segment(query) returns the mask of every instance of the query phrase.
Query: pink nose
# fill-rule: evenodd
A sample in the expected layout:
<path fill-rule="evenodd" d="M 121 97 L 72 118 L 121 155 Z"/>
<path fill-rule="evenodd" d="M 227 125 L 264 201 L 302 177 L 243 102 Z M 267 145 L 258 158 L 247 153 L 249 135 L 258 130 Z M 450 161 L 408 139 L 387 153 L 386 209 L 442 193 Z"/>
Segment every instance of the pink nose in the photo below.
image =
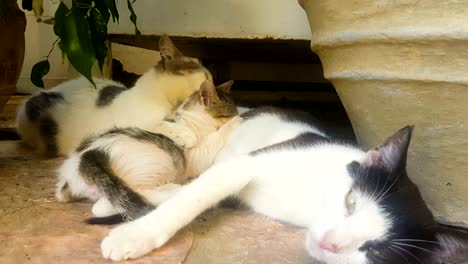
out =
<path fill-rule="evenodd" d="M 319 246 L 321 249 L 335 253 L 337 253 L 339 250 L 339 246 L 331 240 L 329 232 L 327 232 L 322 239 L 319 244 Z"/>
<path fill-rule="evenodd" d="M 335 253 L 337 253 L 339 251 L 339 247 L 335 244 L 328 241 L 322 240 L 319 245 L 319 246 L 321 249 Z"/>

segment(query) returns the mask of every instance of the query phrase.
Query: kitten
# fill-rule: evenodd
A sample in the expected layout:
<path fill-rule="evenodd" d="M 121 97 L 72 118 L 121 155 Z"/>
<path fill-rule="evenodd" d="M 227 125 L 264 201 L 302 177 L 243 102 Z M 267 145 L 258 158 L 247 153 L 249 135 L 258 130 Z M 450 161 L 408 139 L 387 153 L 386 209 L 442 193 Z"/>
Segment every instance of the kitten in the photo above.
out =
<path fill-rule="evenodd" d="M 95 78 L 96 88 L 84 78 L 67 81 L 49 90 L 41 92 L 31 97 L 18 108 L 16 124 L 17 130 L 23 141 L 28 145 L 49 156 L 67 155 L 73 151 L 83 139 L 94 133 L 101 133 L 115 126 L 124 127 L 133 126 L 145 129 L 161 120 L 190 95 L 199 88 L 201 83 L 206 80 L 212 80 L 212 76 L 206 68 L 196 59 L 183 56 L 167 35 L 162 35 L 159 43 L 162 60 L 138 79 L 134 86 L 129 88 L 115 81 Z"/>
<path fill-rule="evenodd" d="M 221 148 L 235 122 L 230 122 L 228 126 L 219 127 L 238 114 L 235 104 L 228 95 L 233 82 L 228 82 L 217 87 L 210 81 L 204 81 L 201 86 L 199 91 L 195 92 L 185 100 L 173 114 L 152 127 L 151 132 L 136 128 L 116 128 L 97 136 L 85 140 L 70 156 L 63 164 L 59 170 L 59 181 L 57 185 L 56 196 L 59 201 L 64 202 L 79 198 L 87 198 L 97 202 L 93 207 L 93 213 L 97 216 L 106 216 L 116 212 L 124 214 L 131 219 L 139 217 L 142 209 L 153 209 L 158 202 L 154 197 L 150 197 L 151 203 L 145 198 L 145 194 L 151 192 L 160 186 L 172 183 L 182 184 L 195 177 L 208 168 L 214 160 L 218 149 Z"/>
<path fill-rule="evenodd" d="M 326 263 L 337 264 L 348 263 L 359 264 L 402 263 L 461 263 L 468 260 L 468 234 L 466 230 L 437 223 L 422 198 L 417 188 L 408 177 L 406 171 L 406 160 L 413 127 L 405 127 L 389 138 L 381 145 L 366 152 L 355 147 L 337 142 L 327 136 L 306 117 L 271 109 L 257 109 L 243 114 L 244 121 L 233 131 L 225 146 L 220 152 L 214 165 L 189 184 L 182 187 L 156 209 L 136 220 L 114 228 L 101 244 L 102 253 L 105 258 L 116 260 L 136 258 L 164 245 L 173 235 L 203 211 L 228 197 L 235 197 L 256 212 L 275 219 L 309 229 L 305 244 L 306 249 L 313 258 Z"/>

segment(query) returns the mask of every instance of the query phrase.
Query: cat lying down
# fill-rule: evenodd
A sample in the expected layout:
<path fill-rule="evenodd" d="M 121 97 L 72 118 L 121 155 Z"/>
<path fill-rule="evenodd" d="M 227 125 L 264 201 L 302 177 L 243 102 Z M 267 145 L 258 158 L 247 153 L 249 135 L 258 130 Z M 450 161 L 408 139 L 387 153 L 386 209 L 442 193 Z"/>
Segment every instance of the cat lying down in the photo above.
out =
<path fill-rule="evenodd" d="M 104 258 L 116 261 L 140 257 L 162 246 L 178 231 L 193 220 L 202 212 L 229 197 L 238 199 L 252 210 L 263 215 L 309 229 L 304 247 L 312 257 L 325 263 L 338 264 L 422 263 L 426 264 L 461 263 L 468 260 L 468 232 L 464 229 L 446 225 L 436 222 L 421 196 L 417 187 L 406 174 L 407 154 L 413 128 L 408 126 L 401 129 L 378 146 L 366 152 L 358 148 L 338 142 L 326 135 L 308 115 L 271 108 L 259 108 L 240 115 L 242 121 L 232 132 L 219 152 L 213 165 L 190 183 L 184 186 L 170 185 L 171 192 L 157 208 L 153 209 L 151 195 L 156 199 L 162 194 L 155 192 L 146 196 L 145 205 L 138 207 L 142 217 L 114 228 L 102 241 L 101 248 Z"/>
<path fill-rule="evenodd" d="M 237 109 L 229 94 L 232 84 L 232 80 L 215 88 L 211 81 L 204 81 L 200 88 L 185 100 L 172 115 L 168 116 L 164 121 L 158 122 L 148 131 L 132 127 L 128 128 L 115 128 L 104 133 L 87 139 L 64 162 L 59 171 L 59 180 L 56 191 L 56 196 L 59 201 L 66 202 L 82 198 L 87 198 L 96 202 L 92 210 L 95 216 L 105 216 L 118 212 L 123 214 L 130 219 L 139 217 L 147 210 L 153 209 L 165 196 L 161 193 L 170 191 L 170 184 L 182 184 L 197 176 L 211 165 L 228 136 L 238 122 L 229 120 L 237 115 Z M 155 193 L 160 193 L 156 198 Z"/>
<path fill-rule="evenodd" d="M 37 93 L 18 107 L 16 122 L 16 128 L 24 143 L 40 152 L 49 156 L 68 155 L 79 145 L 82 140 L 93 134 L 102 133 L 116 126 L 121 127 L 134 127 L 149 129 L 156 123 L 172 112 L 190 95 L 199 88 L 203 81 L 213 79 L 210 73 L 197 59 L 183 56 L 166 34 L 160 37 L 159 47 L 162 60 L 140 77 L 133 87 L 126 87 L 122 84 L 111 80 L 95 78 L 96 88 L 84 77 L 65 82 L 51 89 Z"/>

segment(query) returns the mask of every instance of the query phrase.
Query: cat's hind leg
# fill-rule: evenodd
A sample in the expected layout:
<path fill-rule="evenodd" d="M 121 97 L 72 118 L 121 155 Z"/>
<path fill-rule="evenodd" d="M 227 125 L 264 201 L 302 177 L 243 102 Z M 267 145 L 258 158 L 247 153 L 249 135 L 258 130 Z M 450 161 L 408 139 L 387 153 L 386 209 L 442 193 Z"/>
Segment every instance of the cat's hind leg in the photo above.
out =
<path fill-rule="evenodd" d="M 112 230 L 108 236 L 102 241 L 101 246 L 102 253 L 105 258 L 111 259 L 117 261 L 126 259 L 137 258 L 146 254 L 152 250 L 160 247 L 166 243 L 176 232 L 189 223 L 201 213 L 207 209 L 217 204 L 226 197 L 237 194 L 242 189 L 253 179 L 255 171 L 252 170 L 255 164 L 253 164 L 254 159 L 249 156 L 239 156 L 239 157 L 216 164 L 192 182 L 182 188 L 172 197 L 163 203 L 157 208 L 148 214 L 134 221 L 122 225 Z"/>

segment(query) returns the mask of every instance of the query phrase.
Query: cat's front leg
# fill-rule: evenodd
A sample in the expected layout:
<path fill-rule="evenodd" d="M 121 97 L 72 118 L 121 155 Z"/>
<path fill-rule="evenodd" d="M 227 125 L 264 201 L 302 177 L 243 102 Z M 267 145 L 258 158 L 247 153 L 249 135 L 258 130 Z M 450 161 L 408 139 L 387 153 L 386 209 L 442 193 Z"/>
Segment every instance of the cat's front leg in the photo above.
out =
<path fill-rule="evenodd" d="M 101 246 L 102 253 L 105 258 L 111 259 L 117 261 L 134 258 L 138 258 L 163 245 L 178 231 L 193 220 L 201 213 L 207 209 L 215 205 L 228 196 L 236 194 L 249 183 L 252 178 L 252 157 L 246 156 L 242 156 L 222 162 L 209 169 L 198 178 L 191 183 L 185 186 L 172 197 L 150 213 L 134 221 L 122 225 L 112 230 L 108 236 L 102 241 Z"/>

